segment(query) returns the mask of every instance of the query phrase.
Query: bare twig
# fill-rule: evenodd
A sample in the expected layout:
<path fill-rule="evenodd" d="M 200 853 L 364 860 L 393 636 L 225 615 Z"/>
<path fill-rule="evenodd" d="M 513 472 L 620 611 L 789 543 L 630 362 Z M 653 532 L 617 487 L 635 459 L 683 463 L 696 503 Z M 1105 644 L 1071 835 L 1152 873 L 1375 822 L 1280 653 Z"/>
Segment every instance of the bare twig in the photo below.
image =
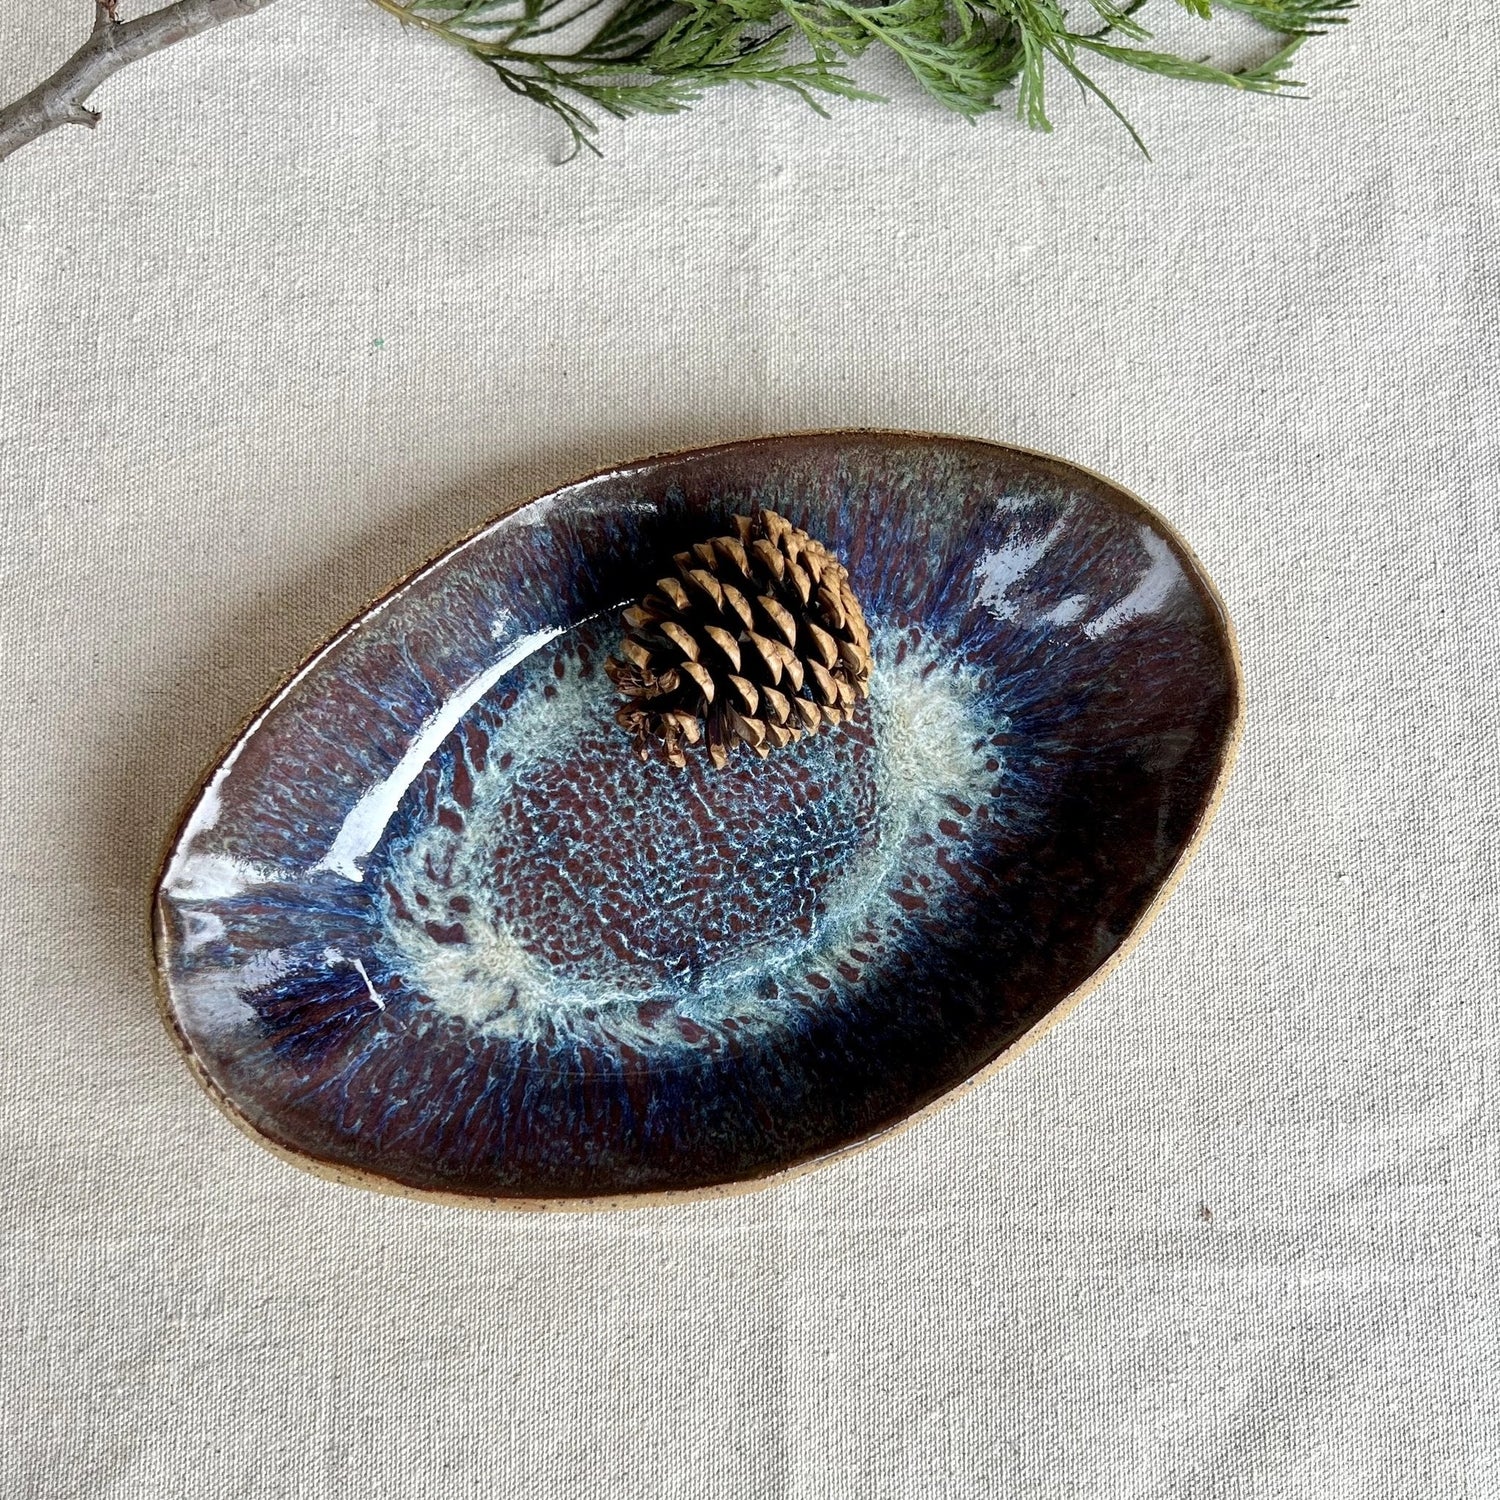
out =
<path fill-rule="evenodd" d="M 139 18 L 121 22 L 116 15 L 119 0 L 97 0 L 92 35 L 56 73 L 0 112 L 0 160 L 44 134 L 63 125 L 95 126 L 101 116 L 85 103 L 92 92 L 116 72 L 129 64 L 213 27 L 255 12 L 274 0 L 180 0 Z"/>

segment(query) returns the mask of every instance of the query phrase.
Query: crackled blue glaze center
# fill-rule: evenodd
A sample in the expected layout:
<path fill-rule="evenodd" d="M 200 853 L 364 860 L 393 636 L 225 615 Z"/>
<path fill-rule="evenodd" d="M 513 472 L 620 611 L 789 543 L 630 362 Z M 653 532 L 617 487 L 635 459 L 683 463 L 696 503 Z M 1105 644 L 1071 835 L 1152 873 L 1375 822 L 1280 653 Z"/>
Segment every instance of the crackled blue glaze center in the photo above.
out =
<path fill-rule="evenodd" d="M 615 693 L 597 665 L 608 642 L 587 626 L 532 658 L 500 696 L 480 702 L 407 793 L 365 877 L 378 884 L 382 961 L 436 1009 L 490 1035 L 534 1038 L 564 1033 L 597 1046 L 702 1047 L 728 1031 L 784 1025 L 787 1011 L 856 981 L 893 923 L 915 905 L 939 900 L 948 882 L 937 856 L 963 842 L 965 817 L 989 818 L 1000 768 L 972 673 L 892 637 L 880 638 L 870 700 L 843 732 L 809 738 L 764 762 L 740 754 L 722 772 L 696 756 L 684 771 L 626 754 L 612 716 Z"/>

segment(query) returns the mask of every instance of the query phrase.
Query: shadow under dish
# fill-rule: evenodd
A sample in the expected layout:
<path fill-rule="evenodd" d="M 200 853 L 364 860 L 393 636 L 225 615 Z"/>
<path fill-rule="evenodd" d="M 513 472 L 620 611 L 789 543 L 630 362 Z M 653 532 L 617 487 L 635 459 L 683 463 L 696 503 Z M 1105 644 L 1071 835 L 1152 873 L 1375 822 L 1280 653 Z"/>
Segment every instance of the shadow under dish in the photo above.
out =
<path fill-rule="evenodd" d="M 396 1190 L 499 1203 L 610 1200 L 762 1181 L 862 1143 L 954 1091 L 1045 1021 L 1117 953 L 1142 923 L 1209 815 L 1239 729 L 1240 687 L 1229 627 L 1210 584 L 1175 535 L 1139 501 L 1059 459 L 959 439 L 848 433 L 769 439 L 651 460 L 589 479 L 522 506 L 412 577 L 314 657 L 250 724 L 206 784 L 170 850 L 155 905 L 158 959 L 168 1017 L 205 1085 L 238 1123 L 305 1166 Z M 876 667 L 854 720 L 760 760 L 741 749 L 722 772 L 695 754 L 684 771 L 633 757 L 602 663 L 620 641 L 619 609 L 648 590 L 671 556 L 762 504 L 824 541 L 844 560 L 870 623 Z"/>

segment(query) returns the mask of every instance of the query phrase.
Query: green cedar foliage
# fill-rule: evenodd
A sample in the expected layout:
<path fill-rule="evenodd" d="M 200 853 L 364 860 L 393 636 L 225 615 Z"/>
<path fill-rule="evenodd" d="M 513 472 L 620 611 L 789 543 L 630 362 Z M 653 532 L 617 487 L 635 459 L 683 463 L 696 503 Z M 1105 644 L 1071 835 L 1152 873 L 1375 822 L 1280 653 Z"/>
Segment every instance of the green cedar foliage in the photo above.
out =
<path fill-rule="evenodd" d="M 873 46 L 890 49 L 939 103 L 971 120 L 998 107 L 1012 88 L 1019 115 L 1034 128 L 1049 130 L 1046 84 L 1058 71 L 1101 100 L 1143 144 L 1086 67 L 1098 59 L 1173 78 L 1269 93 L 1299 88 L 1286 69 L 1304 40 L 1344 21 L 1355 0 L 1174 0 L 1179 7 L 1205 23 L 1221 12 L 1239 13 L 1267 32 L 1270 56 L 1234 72 L 1147 45 L 1153 36 L 1139 17 L 1148 0 L 1091 0 L 1070 10 L 1057 0 L 373 0 L 399 19 L 457 44 L 485 63 L 511 91 L 553 110 L 566 123 L 576 145 L 595 150 L 596 116 L 680 113 L 714 86 L 741 84 L 789 89 L 823 115 L 829 98 L 875 99 L 851 78 L 849 64 Z"/>

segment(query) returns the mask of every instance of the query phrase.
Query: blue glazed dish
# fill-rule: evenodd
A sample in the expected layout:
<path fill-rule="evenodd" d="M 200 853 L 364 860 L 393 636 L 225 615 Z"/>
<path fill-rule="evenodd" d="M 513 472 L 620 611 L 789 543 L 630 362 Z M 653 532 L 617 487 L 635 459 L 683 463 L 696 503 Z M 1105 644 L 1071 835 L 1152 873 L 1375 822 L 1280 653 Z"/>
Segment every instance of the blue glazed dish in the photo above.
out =
<path fill-rule="evenodd" d="M 1145 506 L 1107 481 L 1054 458 L 978 442 L 897 434 L 837 433 L 767 439 L 651 460 L 588 479 L 516 509 L 411 577 L 312 658 L 245 728 L 200 792 L 170 848 L 155 900 L 155 934 L 165 1013 L 200 1079 L 233 1120 L 298 1164 L 349 1181 L 448 1200 L 559 1207 L 718 1191 L 765 1182 L 867 1143 L 980 1078 L 1058 1016 L 1122 952 L 1157 908 L 1211 817 L 1238 740 L 1243 694 L 1230 626 L 1213 587 L 1180 539 Z M 722 771 L 695 755 L 683 770 L 632 756 L 602 664 L 620 640 L 619 610 L 648 590 L 670 556 L 760 506 L 775 510 L 843 557 L 872 629 L 871 693 L 851 722 L 759 760 L 740 749 Z"/>

